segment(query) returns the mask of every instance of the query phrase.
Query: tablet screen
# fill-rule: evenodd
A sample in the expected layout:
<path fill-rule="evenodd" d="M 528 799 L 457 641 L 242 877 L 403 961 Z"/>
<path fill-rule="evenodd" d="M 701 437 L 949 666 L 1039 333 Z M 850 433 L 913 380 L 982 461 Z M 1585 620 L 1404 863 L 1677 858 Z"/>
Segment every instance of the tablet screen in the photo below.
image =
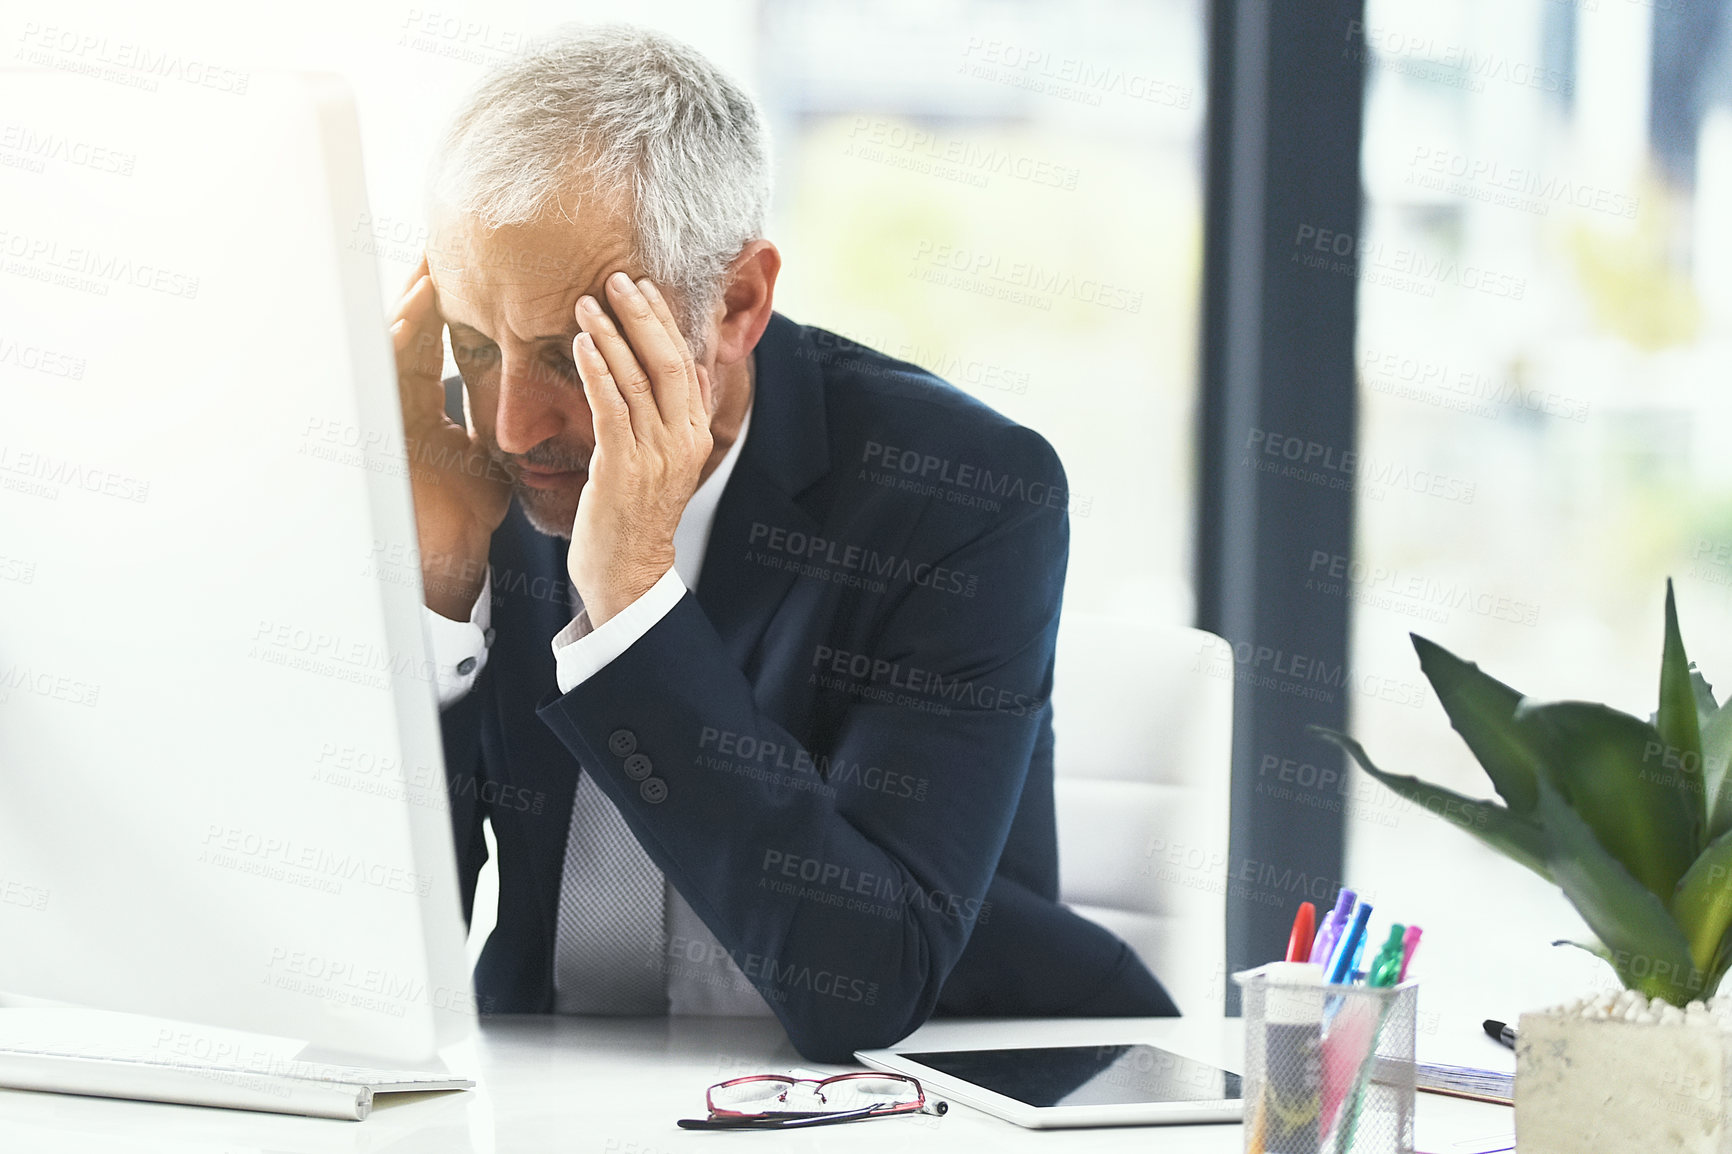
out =
<path fill-rule="evenodd" d="M 906 1053 L 902 1057 L 1034 1107 L 1111 1105 L 1157 1102 L 1199 1102 L 1241 1098 L 1240 1076 L 1145 1044 Z"/>

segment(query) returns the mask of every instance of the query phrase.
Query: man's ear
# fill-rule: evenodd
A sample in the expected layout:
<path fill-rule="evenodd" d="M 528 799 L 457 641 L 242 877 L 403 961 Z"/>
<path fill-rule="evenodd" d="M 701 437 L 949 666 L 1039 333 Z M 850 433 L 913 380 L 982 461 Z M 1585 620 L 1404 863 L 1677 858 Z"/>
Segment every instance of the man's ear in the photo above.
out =
<path fill-rule="evenodd" d="M 725 365 L 745 360 L 751 355 L 772 315 L 774 289 L 781 263 L 779 251 L 769 240 L 758 239 L 748 243 L 730 267 L 728 284 L 720 304 L 717 335 L 713 346 L 717 364 Z"/>

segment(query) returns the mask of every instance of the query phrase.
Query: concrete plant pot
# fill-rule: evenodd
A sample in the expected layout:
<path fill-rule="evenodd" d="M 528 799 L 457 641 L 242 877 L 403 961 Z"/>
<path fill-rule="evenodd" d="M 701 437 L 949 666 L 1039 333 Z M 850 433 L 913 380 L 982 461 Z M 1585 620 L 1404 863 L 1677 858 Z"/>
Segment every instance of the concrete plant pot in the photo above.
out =
<path fill-rule="evenodd" d="M 1693 1003 L 1688 1012 L 1626 992 L 1622 995 L 1522 1016 L 1518 1027 L 1515 1122 L 1519 1152 L 1529 1154 L 1732 1154 L 1732 1133 L 1725 1108 L 1728 1070 L 1732 1068 L 1732 1038 L 1724 1008 Z"/>

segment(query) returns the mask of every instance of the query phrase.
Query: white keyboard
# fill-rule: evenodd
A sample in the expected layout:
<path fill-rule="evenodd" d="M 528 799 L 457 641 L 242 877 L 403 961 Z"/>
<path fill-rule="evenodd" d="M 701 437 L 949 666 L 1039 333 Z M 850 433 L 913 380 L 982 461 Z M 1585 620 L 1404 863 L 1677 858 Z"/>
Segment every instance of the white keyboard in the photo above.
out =
<path fill-rule="evenodd" d="M 370 1112 L 375 1093 L 468 1089 L 474 1086 L 473 1080 L 425 1071 L 387 1070 L 276 1057 L 262 1051 L 215 1060 L 193 1055 L 167 1055 L 153 1047 L 108 1044 L 64 1048 L 35 1042 L 27 1047 L 0 1043 L 0 1087 L 203 1105 L 360 1120 Z"/>

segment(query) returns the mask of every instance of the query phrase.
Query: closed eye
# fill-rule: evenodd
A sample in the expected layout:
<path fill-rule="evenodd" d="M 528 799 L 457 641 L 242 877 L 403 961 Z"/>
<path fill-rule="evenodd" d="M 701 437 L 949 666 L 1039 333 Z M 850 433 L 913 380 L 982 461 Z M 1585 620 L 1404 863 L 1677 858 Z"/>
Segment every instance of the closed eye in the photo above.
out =
<path fill-rule="evenodd" d="M 485 369 L 497 363 L 499 351 L 496 345 L 490 343 L 472 346 L 453 342 L 452 347 L 453 358 L 461 368 Z"/>
<path fill-rule="evenodd" d="M 545 358 L 547 364 L 561 377 L 573 381 L 581 380 L 574 362 L 570 357 L 554 354 Z"/>

